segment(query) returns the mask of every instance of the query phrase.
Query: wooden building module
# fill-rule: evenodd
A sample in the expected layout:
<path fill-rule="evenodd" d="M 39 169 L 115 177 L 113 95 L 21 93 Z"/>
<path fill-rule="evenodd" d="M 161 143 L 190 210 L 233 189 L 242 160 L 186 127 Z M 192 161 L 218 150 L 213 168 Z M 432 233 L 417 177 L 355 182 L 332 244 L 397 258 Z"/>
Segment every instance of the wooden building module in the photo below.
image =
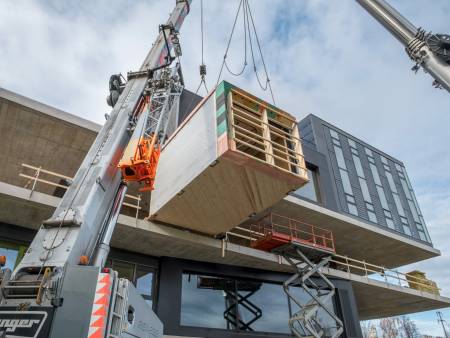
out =
<path fill-rule="evenodd" d="M 155 185 L 150 205 L 150 215 L 151 219 L 187 228 L 196 231 L 213 235 L 225 232 L 244 221 L 249 217 L 270 207 L 283 198 L 287 193 L 300 187 L 308 181 L 296 120 L 287 113 L 223 81 L 213 92 L 200 103 L 175 132 L 162 149 Z"/>

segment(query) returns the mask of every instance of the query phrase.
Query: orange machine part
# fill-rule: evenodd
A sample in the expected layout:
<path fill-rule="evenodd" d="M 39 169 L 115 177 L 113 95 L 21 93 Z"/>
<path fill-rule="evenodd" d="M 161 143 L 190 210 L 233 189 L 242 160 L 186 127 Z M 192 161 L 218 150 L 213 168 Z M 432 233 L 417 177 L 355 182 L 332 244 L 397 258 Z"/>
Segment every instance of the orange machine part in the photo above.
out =
<path fill-rule="evenodd" d="M 157 139 L 155 134 L 150 138 L 141 137 L 137 145 L 132 143 L 128 146 L 135 147 L 134 152 L 134 156 L 127 158 L 123 157 L 118 166 L 121 169 L 123 178 L 127 182 L 133 181 L 142 183 L 143 187 L 138 190 L 143 191 L 150 191 L 154 189 L 155 176 L 161 150 L 159 144 L 156 144 Z"/>

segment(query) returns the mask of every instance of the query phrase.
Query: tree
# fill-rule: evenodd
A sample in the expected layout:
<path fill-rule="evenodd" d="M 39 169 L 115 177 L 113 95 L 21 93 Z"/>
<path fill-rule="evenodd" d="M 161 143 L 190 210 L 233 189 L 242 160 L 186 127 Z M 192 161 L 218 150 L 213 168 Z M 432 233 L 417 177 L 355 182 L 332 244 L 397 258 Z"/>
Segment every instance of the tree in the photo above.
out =
<path fill-rule="evenodd" d="M 363 338 L 378 338 L 377 329 L 376 325 L 373 322 L 367 321 L 361 323 L 361 328 L 363 336 Z"/>
<path fill-rule="evenodd" d="M 386 318 L 380 319 L 379 326 L 382 336 L 382 338 L 395 338 L 399 337 L 399 328 L 398 330 L 399 324 L 399 319 L 395 317 L 390 317 Z"/>
<path fill-rule="evenodd" d="M 403 335 L 403 337 L 408 338 L 416 338 L 421 337 L 421 335 L 415 323 L 410 318 L 406 316 L 402 316 L 399 320 L 400 326 L 400 330 Z"/>

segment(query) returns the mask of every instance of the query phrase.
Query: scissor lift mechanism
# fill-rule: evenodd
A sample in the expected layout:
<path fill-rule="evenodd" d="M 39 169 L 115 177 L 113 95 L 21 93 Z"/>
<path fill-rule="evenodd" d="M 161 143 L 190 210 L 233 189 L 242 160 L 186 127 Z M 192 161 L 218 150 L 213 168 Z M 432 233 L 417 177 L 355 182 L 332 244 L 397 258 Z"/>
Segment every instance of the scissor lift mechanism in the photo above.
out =
<path fill-rule="evenodd" d="M 276 214 L 271 213 L 250 227 L 253 238 L 251 245 L 255 248 L 275 253 L 283 257 L 293 268 L 297 272 L 284 282 L 283 287 L 291 305 L 296 304 L 300 309 L 289 317 L 289 326 L 293 334 L 297 337 L 311 337 L 320 338 L 327 334 L 334 338 L 339 337 L 343 332 L 343 323 L 330 307 L 335 291 L 335 287 L 327 277 L 321 272 L 321 268 L 325 267 L 335 253 L 334 242 L 331 231 L 308 224 Z M 335 327 L 323 327 L 317 317 L 319 310 L 323 310 L 335 323 Z M 310 301 L 303 301 L 293 293 L 291 287 L 299 287 L 310 296 Z"/>

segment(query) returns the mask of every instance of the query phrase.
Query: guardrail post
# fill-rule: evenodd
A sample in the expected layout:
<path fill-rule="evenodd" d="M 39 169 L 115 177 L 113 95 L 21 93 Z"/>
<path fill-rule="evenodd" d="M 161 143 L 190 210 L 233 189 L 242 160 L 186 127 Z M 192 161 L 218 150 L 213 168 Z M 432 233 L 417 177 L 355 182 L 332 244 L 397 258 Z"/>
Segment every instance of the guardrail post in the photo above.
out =
<path fill-rule="evenodd" d="M 136 217 L 136 222 L 137 222 L 139 214 L 140 203 L 141 199 L 141 194 L 138 194 L 137 199 Z"/>
<path fill-rule="evenodd" d="M 399 286 L 403 286 L 401 284 L 401 280 L 400 275 L 398 271 L 396 271 L 397 276 L 398 280 Z"/>
<path fill-rule="evenodd" d="M 368 273 L 366 263 L 364 259 L 363 262 L 364 270 L 366 278 L 368 278 Z"/>
<path fill-rule="evenodd" d="M 345 256 L 346 263 L 347 267 L 347 271 L 349 275 L 349 279 L 351 279 L 350 276 L 351 278 L 351 274 L 350 265 L 348 260 L 348 256 Z"/>
<path fill-rule="evenodd" d="M 40 174 L 41 169 L 41 165 L 36 171 L 35 175 L 33 176 L 35 177 L 34 180 L 29 196 L 30 199 L 34 191 L 37 184 L 38 179 Z"/>

